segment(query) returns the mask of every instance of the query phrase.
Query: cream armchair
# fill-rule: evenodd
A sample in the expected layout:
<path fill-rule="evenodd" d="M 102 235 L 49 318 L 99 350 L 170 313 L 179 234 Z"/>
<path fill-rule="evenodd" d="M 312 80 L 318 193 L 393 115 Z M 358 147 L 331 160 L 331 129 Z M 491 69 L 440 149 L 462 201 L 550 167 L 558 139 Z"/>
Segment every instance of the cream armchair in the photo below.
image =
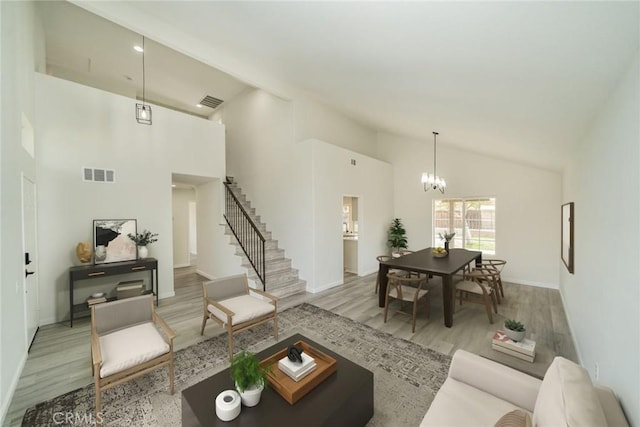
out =
<path fill-rule="evenodd" d="M 91 315 L 91 346 L 95 393 L 96 420 L 102 421 L 101 410 L 101 392 L 159 368 L 169 367 L 170 394 L 174 393 L 174 375 L 173 342 L 176 333 L 155 313 L 153 294 L 145 295 L 92 306 Z M 156 326 L 160 327 L 166 336 L 160 334 Z"/>
<path fill-rule="evenodd" d="M 278 340 L 277 309 L 277 298 L 263 291 L 249 287 L 246 274 L 241 274 L 218 279 L 203 283 L 203 301 L 204 309 L 201 335 L 203 335 L 207 320 L 212 319 L 225 328 L 228 334 L 229 358 L 233 357 L 233 335 L 247 329 L 274 320 L 274 337 Z M 265 297 L 268 301 L 257 296 L 252 293 Z"/>

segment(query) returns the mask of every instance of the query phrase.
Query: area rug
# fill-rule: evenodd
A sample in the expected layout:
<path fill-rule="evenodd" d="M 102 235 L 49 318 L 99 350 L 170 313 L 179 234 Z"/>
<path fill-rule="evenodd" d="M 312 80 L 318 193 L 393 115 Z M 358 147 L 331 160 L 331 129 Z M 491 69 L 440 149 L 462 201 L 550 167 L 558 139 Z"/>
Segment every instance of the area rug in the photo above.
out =
<path fill-rule="evenodd" d="M 305 303 L 286 310 L 279 314 L 279 333 L 281 339 L 300 333 L 368 369 L 374 373 L 374 415 L 367 426 L 418 426 L 436 394 L 446 378 L 451 357 L 406 340 L 398 338 L 315 306 Z M 179 426 L 181 422 L 181 391 L 228 367 L 227 336 L 223 334 L 176 352 L 175 357 L 175 395 L 168 394 L 168 369 L 162 369 L 104 392 L 102 396 L 104 426 Z M 94 388 L 91 384 L 37 405 L 27 410 L 23 419 L 23 426 L 91 425 L 94 404 Z M 235 348 L 258 352 L 274 344 L 272 323 L 241 332 L 235 339 Z M 64 417 L 70 417 L 70 422 L 59 423 Z"/>

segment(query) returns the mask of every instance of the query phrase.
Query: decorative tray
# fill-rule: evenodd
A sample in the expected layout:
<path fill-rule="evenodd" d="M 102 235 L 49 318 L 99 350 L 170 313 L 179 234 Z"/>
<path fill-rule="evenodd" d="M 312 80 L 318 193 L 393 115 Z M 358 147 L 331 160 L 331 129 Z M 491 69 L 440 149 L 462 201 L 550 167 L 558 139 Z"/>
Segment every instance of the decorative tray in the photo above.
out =
<path fill-rule="evenodd" d="M 298 341 L 294 345 L 303 349 L 304 353 L 314 358 L 317 366 L 315 370 L 297 382 L 292 379 L 278 368 L 278 361 L 287 355 L 287 348 L 284 349 L 261 361 L 260 364 L 264 366 L 271 366 L 272 371 L 267 377 L 269 385 L 289 403 L 294 404 L 337 370 L 337 363 L 335 359 L 330 356 L 311 346 L 303 341 Z"/>

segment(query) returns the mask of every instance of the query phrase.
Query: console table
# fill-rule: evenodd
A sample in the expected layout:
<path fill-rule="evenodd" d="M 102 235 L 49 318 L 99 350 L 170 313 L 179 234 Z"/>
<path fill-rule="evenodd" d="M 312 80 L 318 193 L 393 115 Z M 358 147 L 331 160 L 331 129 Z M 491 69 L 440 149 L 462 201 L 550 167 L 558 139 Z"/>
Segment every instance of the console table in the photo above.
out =
<path fill-rule="evenodd" d="M 73 320 L 77 315 L 90 313 L 87 303 L 74 304 L 74 289 L 76 281 L 126 274 L 144 271 L 149 271 L 151 279 L 151 291 L 155 296 L 157 306 L 158 302 L 158 263 L 156 258 L 146 258 L 133 261 L 129 261 L 105 264 L 76 266 L 69 268 L 69 296 L 70 318 L 70 326 L 73 327 Z"/>

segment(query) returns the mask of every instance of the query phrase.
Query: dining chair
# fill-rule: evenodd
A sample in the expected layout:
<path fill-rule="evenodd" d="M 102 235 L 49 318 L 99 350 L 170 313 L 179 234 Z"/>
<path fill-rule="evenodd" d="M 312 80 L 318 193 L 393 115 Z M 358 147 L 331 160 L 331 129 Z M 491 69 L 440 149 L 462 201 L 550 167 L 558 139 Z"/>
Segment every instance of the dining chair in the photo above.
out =
<path fill-rule="evenodd" d="M 389 255 L 379 255 L 381 256 L 377 256 L 376 259 L 379 263 L 389 261 L 393 259 L 393 257 Z M 375 293 L 376 294 L 378 293 L 379 289 L 379 280 L 378 276 L 376 276 Z"/>
<path fill-rule="evenodd" d="M 495 269 L 484 267 L 478 267 L 465 275 L 465 279 L 455 284 L 455 295 L 458 297 L 460 305 L 465 301 L 484 305 L 486 309 L 490 323 L 493 324 L 492 307 L 496 314 L 498 313 L 497 308 L 496 290 L 497 286 L 495 283 L 498 275 Z"/>
<path fill-rule="evenodd" d="M 496 292 L 498 303 L 501 303 L 501 298 L 504 298 L 504 292 L 501 278 L 501 274 L 503 269 L 507 262 L 506 260 L 494 259 L 487 259 L 482 261 L 480 265 L 481 267 L 492 268 L 496 270 L 498 274 L 497 279 L 497 287 L 496 291 L 500 293 Z"/>
<path fill-rule="evenodd" d="M 388 311 L 390 303 L 390 299 L 395 299 L 400 301 L 401 309 L 397 311 L 402 313 L 403 301 L 412 302 L 413 307 L 412 314 L 412 332 L 415 332 L 415 326 L 417 314 L 417 310 L 418 302 L 424 298 L 426 305 L 427 317 L 430 317 L 430 309 L 429 290 L 421 288 L 426 284 L 426 276 L 404 276 L 393 273 L 387 274 L 388 281 L 387 294 L 385 298 L 384 322 L 387 322 Z"/>

